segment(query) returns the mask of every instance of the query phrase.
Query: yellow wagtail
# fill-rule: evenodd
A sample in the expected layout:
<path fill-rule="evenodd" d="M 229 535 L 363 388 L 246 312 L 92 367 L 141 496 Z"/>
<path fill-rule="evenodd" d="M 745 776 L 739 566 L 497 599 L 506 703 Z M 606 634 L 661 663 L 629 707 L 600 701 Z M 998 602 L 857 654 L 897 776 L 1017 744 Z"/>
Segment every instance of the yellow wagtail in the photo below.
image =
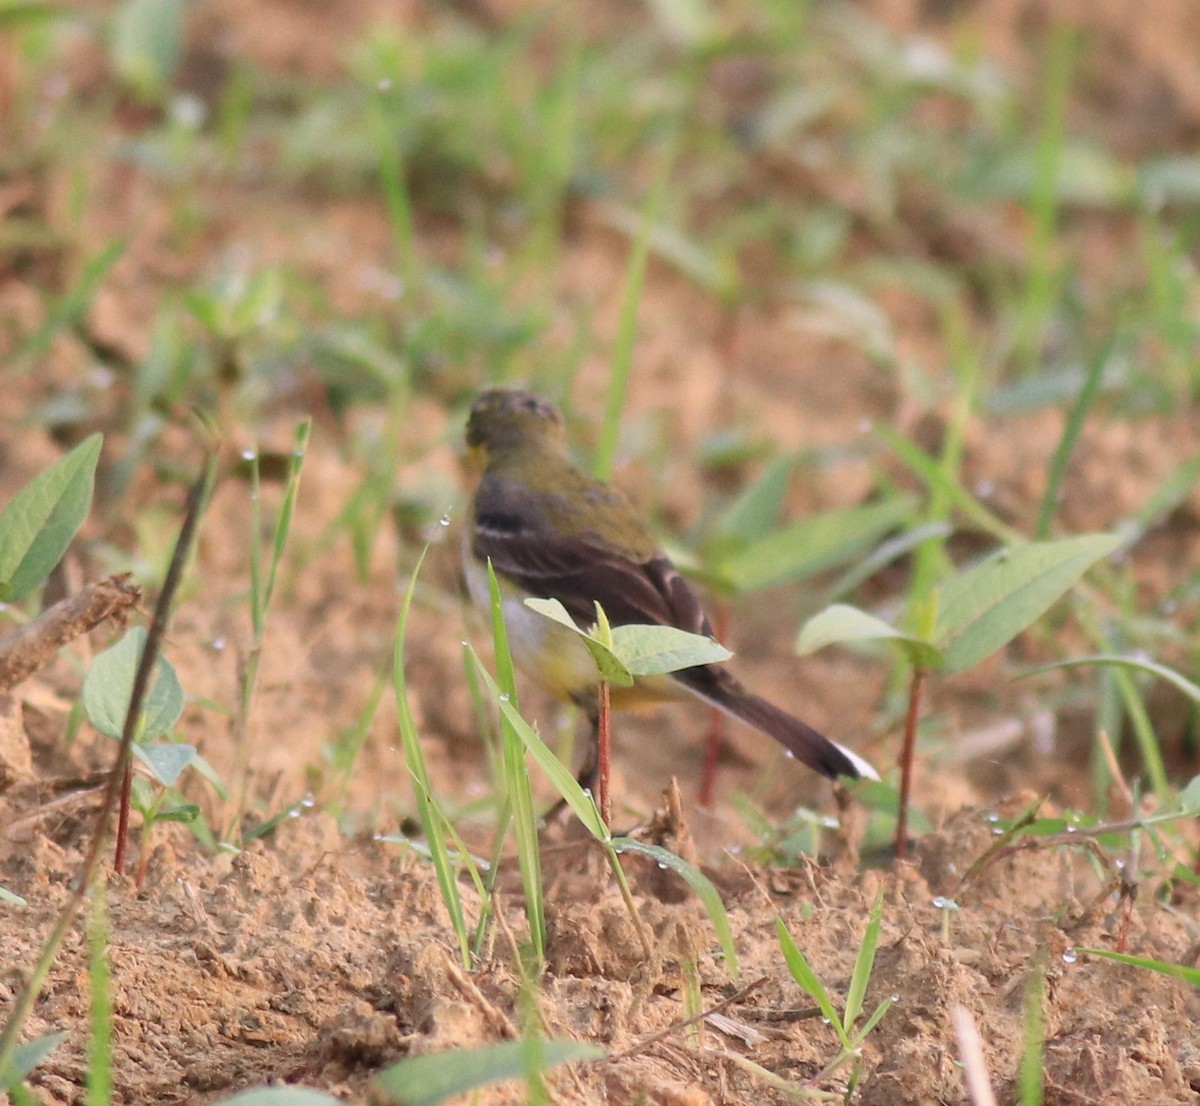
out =
<path fill-rule="evenodd" d="M 612 625 L 661 624 L 712 637 L 711 626 L 690 586 L 662 551 L 623 494 L 579 470 L 569 459 L 564 421 L 557 406 L 525 390 L 491 389 L 480 394 L 472 408 L 465 433 L 471 462 L 481 474 L 462 539 L 465 573 L 472 600 L 485 611 L 491 609 L 486 567 L 489 557 L 501 588 L 503 610 L 513 658 L 555 696 L 583 707 L 595 725 L 598 675 L 594 661 L 577 634 L 523 605 L 527 597 L 558 599 L 581 628 L 595 621 L 595 602 L 599 602 Z M 723 665 L 706 665 L 639 680 L 631 688 L 611 687 L 612 706 L 620 708 L 694 695 L 780 742 L 791 755 L 826 777 L 879 778 L 868 762 L 768 701 L 747 691 Z M 595 773 L 594 748 L 579 781 Z"/>

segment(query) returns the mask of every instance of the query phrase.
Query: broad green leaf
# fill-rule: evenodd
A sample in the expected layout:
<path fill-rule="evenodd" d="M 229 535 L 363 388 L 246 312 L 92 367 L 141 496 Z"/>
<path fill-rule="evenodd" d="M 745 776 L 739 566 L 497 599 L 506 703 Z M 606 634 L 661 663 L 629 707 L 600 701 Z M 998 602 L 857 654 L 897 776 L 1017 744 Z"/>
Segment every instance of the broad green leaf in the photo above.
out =
<path fill-rule="evenodd" d="M 135 743 L 132 748 L 133 754 L 148 767 L 158 782 L 166 786 L 172 786 L 181 774 L 192 762 L 196 756 L 196 749 L 191 744 L 163 743 L 143 744 Z"/>
<path fill-rule="evenodd" d="M 560 796 L 564 799 L 578 818 L 597 840 L 607 842 L 612 837 L 601 819 L 595 803 L 583 789 L 567 767 L 559 760 L 503 694 L 473 648 L 467 647 L 477 671 L 502 712 L 532 756 L 549 778 Z"/>
<path fill-rule="evenodd" d="M 1197 775 L 1184 787 L 1179 796 L 1181 810 L 1187 813 L 1200 814 L 1200 775 Z"/>
<path fill-rule="evenodd" d="M 664 674 L 695 666 L 720 663 L 731 658 L 734 654 L 711 638 L 668 626 L 652 625 L 626 625 L 613 628 L 613 653 L 633 676 L 648 676 Z"/>
<path fill-rule="evenodd" d="M 882 502 L 816 515 L 783 530 L 774 532 L 732 554 L 716 571 L 741 592 L 746 593 L 800 580 L 853 560 L 864 552 L 888 531 L 901 524 L 912 511 L 914 500 L 910 497 L 898 497 Z"/>
<path fill-rule="evenodd" d="M 505 1081 L 524 1078 L 532 1072 L 543 1071 L 563 1063 L 598 1060 L 605 1056 L 605 1051 L 597 1046 L 573 1040 L 548 1040 L 544 1041 L 511 1041 L 500 1044 L 420 1055 L 403 1060 L 380 1073 L 375 1080 L 375 1086 L 392 1100 L 405 1106 L 434 1106 L 472 1090 Z"/>
<path fill-rule="evenodd" d="M 1077 947 L 1075 952 L 1099 957 L 1127 965 L 1153 971 L 1182 980 L 1196 987 L 1200 987 L 1200 968 L 1179 964 L 1159 961 L 1148 958 L 1101 949 L 1084 947 Z"/>
<path fill-rule="evenodd" d="M 49 1053 L 67 1037 L 66 1032 L 55 1032 L 16 1046 L 6 1070 L 0 1073 L 0 1092 L 4 1092 L 24 1080 Z"/>
<path fill-rule="evenodd" d="M 340 1100 L 324 1092 L 300 1086 L 276 1086 L 248 1090 L 219 1101 L 215 1106 L 340 1106 Z"/>
<path fill-rule="evenodd" d="M 850 1048 L 850 1041 L 841 1017 L 834 1007 L 829 993 L 796 944 L 782 919 L 777 916 L 775 920 L 775 926 L 786 963 L 796 983 L 816 1001 L 826 1020 L 832 1025 L 844 1047 Z"/>
<path fill-rule="evenodd" d="M 647 857 L 663 868 L 670 869 L 684 879 L 701 900 L 715 929 L 732 976 L 736 980 L 739 975 L 738 961 L 726 910 L 718 892 L 712 882 L 695 867 L 667 849 L 625 837 L 613 838 L 612 845 L 616 852 L 633 852 Z"/>
<path fill-rule="evenodd" d="M 928 668 L 938 668 L 942 662 L 941 652 L 932 642 L 901 631 L 873 615 L 846 604 L 834 604 L 810 618 L 801 629 L 795 644 L 796 651 L 801 655 L 812 653 L 831 644 L 848 644 L 873 640 L 891 642 L 901 648 L 913 664 Z"/>
<path fill-rule="evenodd" d="M 146 639 L 146 629 L 136 626 L 113 646 L 94 658 L 83 683 L 82 701 L 91 724 L 109 736 L 120 739 L 131 697 L 134 679 Z M 175 669 L 165 658 L 160 657 L 155 676 L 145 700 L 142 723 L 138 737 L 138 742 L 150 742 L 166 733 L 179 717 L 184 705 L 184 693 Z"/>
<path fill-rule="evenodd" d="M 1098 654 L 1035 666 L 1019 672 L 1018 677 L 1025 677 L 1052 670 L 1097 665 L 1125 668 L 1149 673 L 1171 684 L 1194 701 L 1200 703 L 1200 686 L 1185 677 L 1174 669 L 1150 660 L 1133 656 L 1113 654 Z"/>
<path fill-rule="evenodd" d="M 39 585 L 56 565 L 87 515 L 91 502 L 95 471 L 103 438 L 94 433 L 19 491 L 0 515 L 0 601 L 18 601 Z"/>
<path fill-rule="evenodd" d="M 956 672 L 967 668 L 1006 644 L 1038 618 L 1096 562 L 1116 548 L 1120 540 L 1116 534 L 1094 534 L 1059 541 L 1035 543 L 1000 550 L 972 568 L 948 581 L 940 590 L 938 615 L 933 637 L 943 653 L 945 671 Z"/>

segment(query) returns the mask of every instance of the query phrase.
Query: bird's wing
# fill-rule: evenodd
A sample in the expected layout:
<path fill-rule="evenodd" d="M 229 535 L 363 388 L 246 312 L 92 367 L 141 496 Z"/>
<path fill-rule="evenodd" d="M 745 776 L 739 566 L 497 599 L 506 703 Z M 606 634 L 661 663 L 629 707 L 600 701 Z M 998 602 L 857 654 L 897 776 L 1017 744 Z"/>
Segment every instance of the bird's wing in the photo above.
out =
<path fill-rule="evenodd" d="M 481 561 L 490 558 L 496 572 L 536 598 L 556 598 L 583 626 L 595 621 L 595 603 L 599 601 L 612 625 L 664 624 L 711 636 L 711 628 L 691 588 L 664 554 L 653 552 L 644 559 L 630 557 L 594 533 L 565 534 L 548 521 L 543 502 L 514 483 L 492 478 L 486 495 L 477 496 L 472 541 L 473 552 Z"/>

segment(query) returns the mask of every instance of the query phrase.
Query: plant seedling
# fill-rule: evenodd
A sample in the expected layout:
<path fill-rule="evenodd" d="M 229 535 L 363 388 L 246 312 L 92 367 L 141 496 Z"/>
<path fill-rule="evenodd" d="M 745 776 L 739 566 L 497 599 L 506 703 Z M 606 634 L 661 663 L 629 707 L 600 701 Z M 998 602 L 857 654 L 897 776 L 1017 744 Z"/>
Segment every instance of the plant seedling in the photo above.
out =
<path fill-rule="evenodd" d="M 817 1082 L 827 1077 L 849 1060 L 855 1060 L 855 1067 L 850 1080 L 850 1092 L 857 1082 L 857 1061 L 861 1044 L 886 1013 L 895 1000 L 895 995 L 882 1000 L 859 1029 L 858 1025 L 879 939 L 883 910 L 883 891 L 882 886 L 876 895 L 855 963 L 842 1012 L 838 1012 L 827 989 L 796 944 L 782 919 L 777 917 L 775 923 L 780 943 L 788 968 L 797 984 L 816 1001 L 825 1020 L 834 1028 L 840 1043 L 839 1052 L 813 1081 Z"/>
<path fill-rule="evenodd" d="M 170 800 L 170 790 L 184 770 L 198 757 L 195 746 L 156 739 L 166 734 L 182 714 L 185 695 L 175 668 L 165 657 L 159 657 L 155 677 L 136 725 L 132 753 L 148 770 L 161 789 L 153 789 L 140 780 L 134 781 L 129 767 L 123 784 L 115 869 L 121 872 L 125 855 L 129 804 L 143 814 L 142 857 L 138 875 L 139 886 L 144 872 L 149 837 L 157 820 L 191 821 L 200 814 L 198 806 Z M 82 684 L 82 703 L 89 720 L 98 731 L 120 741 L 135 677 L 148 634 L 143 627 L 134 627 L 116 644 L 95 657 Z"/>
<path fill-rule="evenodd" d="M 865 611 L 843 604 L 832 605 L 811 618 L 799 632 L 795 649 L 803 655 L 829 645 L 873 640 L 891 642 L 904 652 L 912 668 L 901 764 L 901 793 L 895 845 L 897 857 L 904 857 L 907 846 L 907 820 L 917 728 L 924 685 L 930 670 L 950 673 L 965 670 L 1003 646 L 1034 622 L 1092 566 L 1121 544 L 1116 534 L 1095 534 L 1048 542 L 1036 542 L 1003 548 L 967 570 L 948 579 L 935 590 L 915 632 L 904 631 Z"/>

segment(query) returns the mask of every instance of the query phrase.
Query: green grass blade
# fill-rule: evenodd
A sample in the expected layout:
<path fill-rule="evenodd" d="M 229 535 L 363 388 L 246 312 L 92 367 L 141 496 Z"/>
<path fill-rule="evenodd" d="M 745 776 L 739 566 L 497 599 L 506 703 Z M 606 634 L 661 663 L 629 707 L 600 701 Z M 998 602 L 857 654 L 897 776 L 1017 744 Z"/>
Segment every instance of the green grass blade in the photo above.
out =
<path fill-rule="evenodd" d="M 718 572 L 743 594 L 798 581 L 848 562 L 860 556 L 888 532 L 907 521 L 917 502 L 910 496 L 898 496 L 885 501 L 813 515 L 787 528 L 774 531 L 740 549 L 718 566 Z"/>
<path fill-rule="evenodd" d="M 1102 352 L 1092 360 L 1076 401 L 1069 414 L 1061 437 L 1051 461 L 1047 479 L 1047 486 L 1042 501 L 1036 526 L 1035 535 L 1039 541 L 1049 538 L 1051 522 L 1059 501 L 1061 487 L 1070 458 L 1089 411 L 1098 395 L 1105 368 L 1109 361 L 1116 333 L 1107 343 Z"/>
<path fill-rule="evenodd" d="M 994 514 L 957 481 L 947 476 L 940 462 L 925 451 L 882 423 L 876 427 L 876 433 L 901 462 L 920 478 L 930 492 L 944 495 L 946 502 L 961 512 L 963 516 L 986 533 L 1007 544 L 1014 544 L 1024 540 L 1023 535 Z"/>
<path fill-rule="evenodd" d="M 873 965 L 878 944 L 883 911 L 883 887 L 879 886 L 855 964 L 846 998 L 844 1018 L 846 1032 L 851 1033 L 863 1007 L 863 1002 Z"/>
<path fill-rule="evenodd" d="M 898 998 L 894 994 L 881 1001 L 863 1025 L 854 1035 L 850 1043 L 852 1049 L 858 1049 Z"/>
<path fill-rule="evenodd" d="M 50 309 L 47 319 L 39 329 L 9 360 L 9 366 L 36 361 L 47 353 L 60 333 L 73 326 L 84 317 L 101 282 L 125 252 L 128 241 L 118 240 L 108 244 L 85 262 L 78 282 Z"/>
<path fill-rule="evenodd" d="M 375 1087 L 391 1101 L 409 1106 L 433 1106 L 482 1087 L 529 1076 L 530 1052 L 525 1041 L 510 1041 L 499 1044 L 427 1054 L 405 1059 L 380 1073 L 374 1081 Z M 547 1040 L 540 1043 L 539 1072 L 564 1063 L 592 1061 L 603 1058 L 606 1051 L 593 1045 L 572 1040 Z"/>
<path fill-rule="evenodd" d="M 1019 370 L 1030 370 L 1035 365 L 1043 331 L 1060 284 L 1060 266 L 1054 258 L 1054 240 L 1059 202 L 1059 179 L 1063 153 L 1067 99 L 1071 81 L 1078 37 L 1074 28 L 1061 23 L 1048 40 L 1048 68 L 1042 100 L 1044 112 L 1036 153 L 1034 188 L 1029 203 L 1032 232 L 1028 252 L 1028 276 L 1021 310 L 1020 327 L 1014 356 Z"/>
<path fill-rule="evenodd" d="M 605 409 L 592 467 L 595 478 L 606 481 L 611 479 L 619 439 L 620 427 L 632 364 L 637 328 L 637 320 L 645 277 L 652 230 L 661 211 L 675 155 L 676 143 L 672 140 L 646 203 L 643 220 L 633 244 L 625 273 L 624 290 L 613 354 L 611 371 Z"/>
<path fill-rule="evenodd" d="M 795 982 L 816 1001 L 824 1017 L 834 1028 L 843 1047 L 848 1050 L 852 1046 L 842 1019 L 834 1007 L 828 992 L 795 943 L 782 919 L 776 916 L 775 926 L 786 963 Z"/>
<path fill-rule="evenodd" d="M 1113 669 L 1114 680 L 1132 727 L 1150 783 L 1160 803 L 1170 802 L 1170 788 L 1160 745 L 1143 698 L 1128 671 L 1122 668 Z"/>
<path fill-rule="evenodd" d="M 1169 683 L 1193 701 L 1200 704 L 1200 686 L 1169 666 L 1136 656 L 1115 654 L 1098 654 L 1030 667 L 1018 673 L 1018 679 L 1057 669 L 1066 669 L 1085 666 L 1103 666 L 1145 672 Z"/>
<path fill-rule="evenodd" d="M 416 564 L 399 612 L 394 638 L 393 683 L 398 721 L 406 764 L 413 782 L 419 814 L 429 847 L 441 894 L 458 941 L 463 968 L 470 969 L 471 962 L 468 931 L 457 881 L 457 873 L 446 842 L 443 830 L 447 820 L 441 812 L 432 791 L 420 741 L 408 701 L 404 656 L 408 617 L 419 571 L 428 550 L 427 545 Z"/>
<path fill-rule="evenodd" d="M 540 768 L 546 773 L 555 789 L 598 842 L 607 843 L 612 838 L 600 817 L 594 801 L 579 784 L 568 768 L 560 761 L 506 698 L 476 653 L 471 648 L 471 655 L 477 671 L 499 708 Z"/>
<path fill-rule="evenodd" d="M 279 568 L 290 532 L 300 485 L 301 472 L 306 455 L 312 424 L 311 419 L 306 419 L 298 425 L 295 433 L 285 492 L 273 538 L 266 582 L 260 598 L 261 606 L 259 613 L 260 624 L 258 628 L 260 632 L 267 608 L 273 596 Z"/>
<path fill-rule="evenodd" d="M 1026 990 L 1024 1006 L 1022 1048 L 1018 1071 L 1019 1101 L 1022 1106 L 1042 1106 L 1044 1094 L 1044 1044 L 1045 1022 L 1044 1008 L 1045 986 L 1045 973 L 1043 956 L 1035 958 L 1033 970 Z"/>
<path fill-rule="evenodd" d="M 108 956 L 108 932 L 103 881 L 97 881 L 93 887 L 88 939 L 89 947 L 90 1022 L 91 1032 L 88 1048 L 86 1106 L 107 1106 L 112 1100 L 112 1011 L 111 974 Z"/>
<path fill-rule="evenodd" d="M 512 826 L 515 836 L 533 952 L 538 967 L 544 962 L 546 937 L 543 888 L 536 817 L 523 742 L 506 713 L 501 711 L 501 744 L 507 797 L 512 813 Z M 488 572 L 495 654 L 500 685 L 500 699 L 518 715 L 515 698 L 515 673 L 508 643 L 499 584 L 489 559 Z"/>
<path fill-rule="evenodd" d="M 378 171 L 393 237 L 399 271 L 407 292 L 412 295 L 418 287 L 420 275 L 410 199 L 401 149 L 384 99 L 391 92 L 382 92 L 373 97 L 370 109 L 371 122 L 378 158 Z"/>
<path fill-rule="evenodd" d="M 912 551 L 932 542 L 942 543 L 954 530 L 948 522 L 936 521 L 924 524 L 885 540 L 863 559 L 847 568 L 830 586 L 826 594 L 826 601 L 831 604 L 849 596 L 862 584 L 884 568 Z"/>
<path fill-rule="evenodd" d="M 1086 947 L 1077 947 L 1076 952 L 1155 972 L 1181 980 L 1200 989 L 1200 968 L 1191 966 L 1160 961 L 1149 958 L 1102 949 Z"/>
<path fill-rule="evenodd" d="M 648 857 L 661 867 L 671 870 L 683 878 L 700 899 L 706 910 L 720 941 L 732 978 L 738 980 L 740 972 L 739 965 L 726 910 L 718 892 L 712 882 L 695 867 L 665 848 L 622 837 L 612 839 L 612 847 L 617 853 L 630 852 Z"/>

